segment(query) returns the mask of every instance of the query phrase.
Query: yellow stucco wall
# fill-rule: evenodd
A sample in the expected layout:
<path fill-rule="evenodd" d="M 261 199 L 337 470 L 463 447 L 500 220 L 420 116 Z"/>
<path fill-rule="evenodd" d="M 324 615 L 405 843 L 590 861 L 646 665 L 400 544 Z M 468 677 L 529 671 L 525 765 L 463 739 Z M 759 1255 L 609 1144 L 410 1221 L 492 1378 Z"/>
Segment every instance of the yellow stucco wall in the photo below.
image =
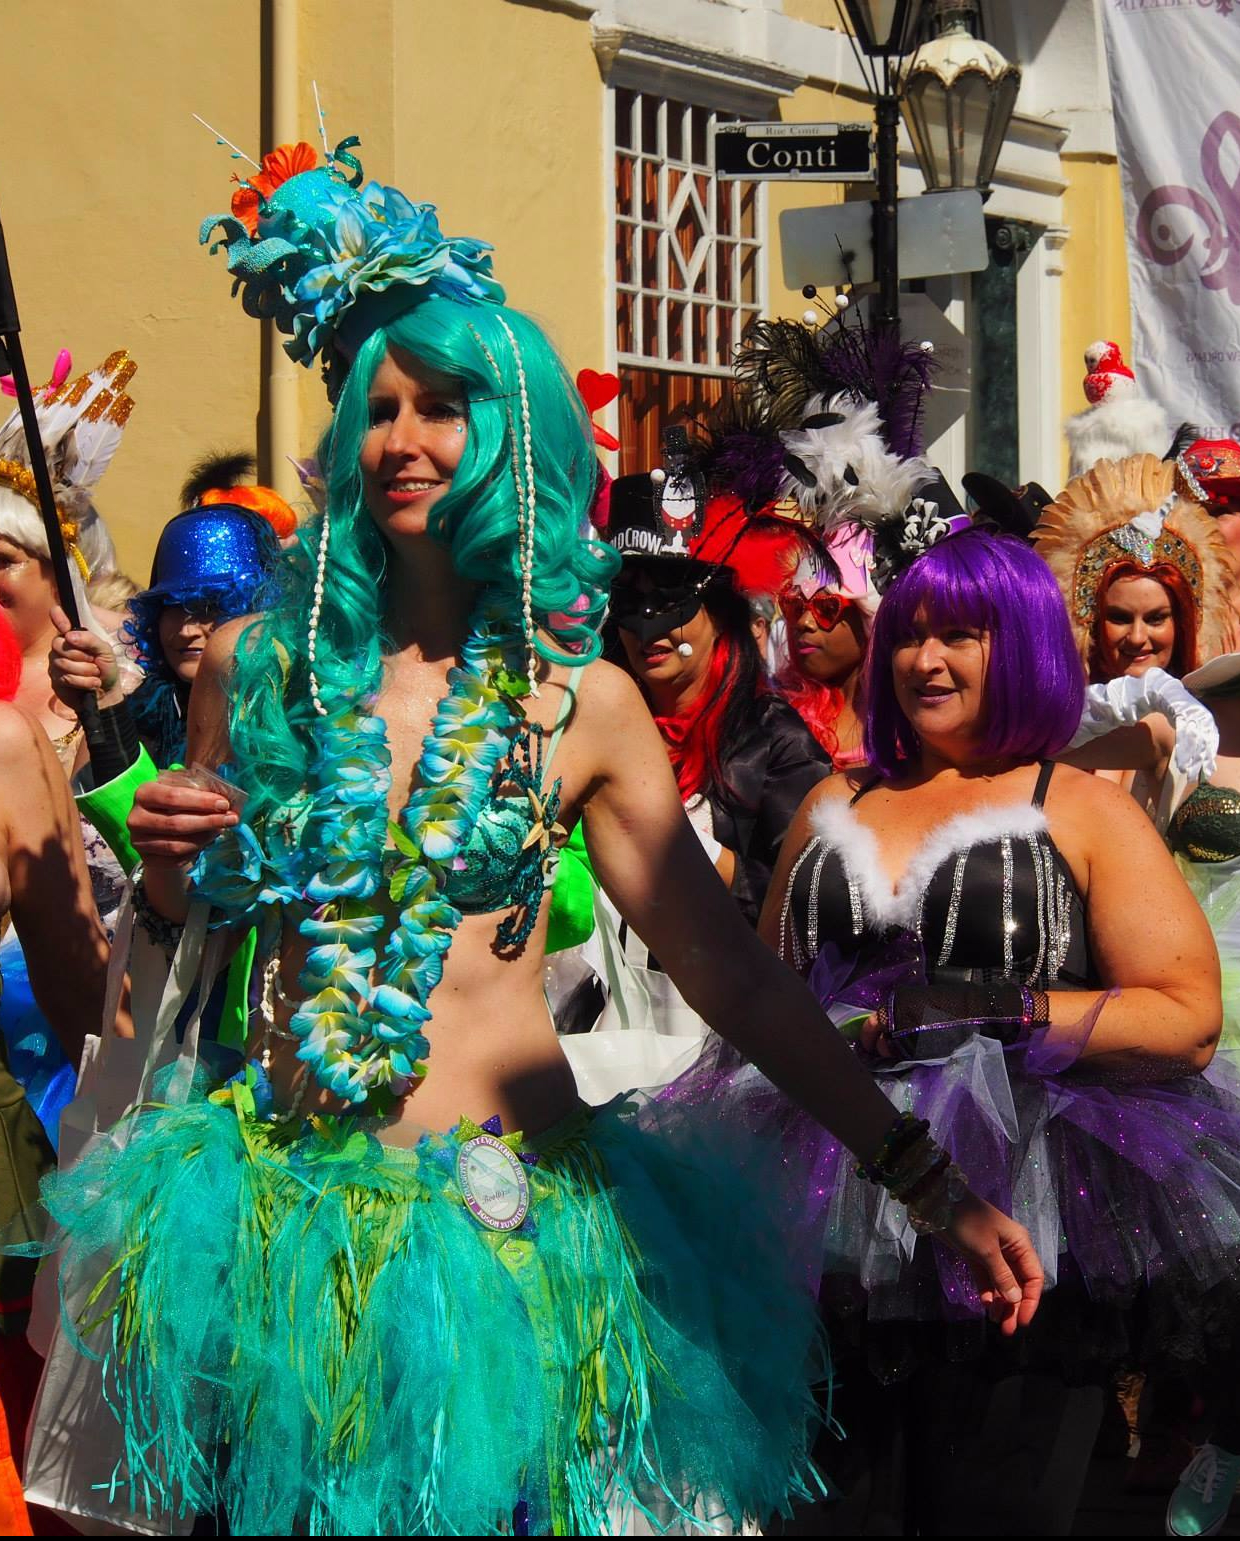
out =
<path fill-rule="evenodd" d="M 432 8 L 441 18 L 429 38 L 424 6 L 397 3 L 393 53 L 416 80 L 416 90 L 396 90 L 396 184 L 438 204 L 445 230 L 483 237 L 495 244 L 495 269 L 513 305 L 539 318 L 574 372 L 584 366 L 602 368 L 607 340 L 602 299 L 608 258 L 603 176 L 604 93 L 588 25 L 583 19 L 532 5 L 515 5 L 503 0 L 453 0 L 450 6 Z"/>
<path fill-rule="evenodd" d="M 0 203 L 22 322 L 24 350 L 35 382 L 46 379 L 56 350 L 68 346 L 76 369 L 90 368 L 123 345 L 139 364 L 130 390 L 136 405 L 120 449 L 98 498 L 129 569 L 144 580 L 155 536 L 173 511 L 186 467 L 208 444 L 252 444 L 257 395 L 237 385 L 257 378 L 261 330 L 226 298 L 227 278 L 195 244 L 202 216 L 228 207 L 233 162 L 189 116 L 196 109 L 253 154 L 260 140 L 260 8 L 250 0 L 211 0 L 209 27 L 193 7 L 124 0 L 88 7 L 79 0 L 6 0 L 4 11 L 5 89 L 0 102 Z"/>
<path fill-rule="evenodd" d="M 143 579 L 159 528 L 177 506 L 177 491 L 190 462 L 208 448 L 261 448 L 270 355 L 260 329 L 231 298 L 224 261 L 195 245 L 199 220 L 228 206 L 235 163 L 189 116 L 195 109 L 253 155 L 271 147 L 270 18 L 277 12 L 296 15 L 297 135 L 317 142 L 310 81 L 318 78 L 332 142 L 357 132 L 366 174 L 438 204 L 445 229 L 493 241 L 496 269 L 512 302 L 544 321 L 572 370 L 603 365 L 613 322 L 607 300 L 611 169 L 604 161 L 606 95 L 587 19 L 549 6 L 482 0 L 368 0 L 363 21 L 336 0 L 177 0 L 161 6 L 128 0 L 88 8 L 76 0 L 5 0 L 7 91 L 0 103 L 0 198 L 33 375 L 44 378 L 56 349 L 67 344 L 82 369 L 123 344 L 136 357 L 135 412 L 99 498 L 128 570 Z M 1119 180 L 1113 162 L 1069 157 L 1063 313 L 1064 413 L 1080 407 L 1080 352 L 1097 335 L 1130 342 Z M 769 307 L 774 314 L 799 315 L 806 301 L 783 285 L 777 228 L 781 210 L 840 199 L 836 184 L 773 182 L 767 191 Z M 785 121 L 865 120 L 872 109 L 857 97 L 806 86 L 779 103 Z M 317 371 L 301 371 L 296 388 L 299 450 L 310 453 L 327 416 Z M 834 0 L 784 0 L 788 16 L 826 26 L 836 23 Z"/>
<path fill-rule="evenodd" d="M 177 491 L 191 461 L 211 447 L 260 449 L 266 358 L 261 329 L 231 298 L 223 253 L 213 259 L 195 243 L 203 216 L 228 210 L 233 172 L 246 173 L 189 115 L 195 110 L 254 157 L 272 146 L 263 72 L 270 41 L 259 0 L 212 0 L 202 5 L 121 0 L 90 8 L 76 0 L 5 0 L 6 94 L 0 105 L 0 199 L 32 377 L 45 378 L 57 348 L 69 346 L 80 369 L 124 345 L 138 361 L 131 424 L 97 497 L 128 571 L 144 581 L 159 528 L 177 508 Z M 334 0 L 295 0 L 299 137 L 318 143 L 310 79 L 317 78 L 332 141 L 357 132 L 366 175 L 439 204 L 444 229 L 493 241 L 496 269 L 513 303 L 543 319 L 573 368 L 603 365 L 607 335 L 602 85 L 587 26 L 580 18 L 501 0 L 368 0 L 364 21 Z M 298 371 L 300 450 L 311 452 L 328 414 L 317 371 Z"/>
<path fill-rule="evenodd" d="M 783 0 L 783 12 L 793 19 L 840 31 L 839 9 L 835 0 Z"/>
<path fill-rule="evenodd" d="M 1125 225 L 1118 166 L 1113 158 L 1067 156 L 1062 159 L 1068 184 L 1064 196 L 1064 222 L 1070 233 L 1064 246 L 1061 309 L 1062 416 L 1083 410 L 1087 404 L 1082 391 L 1084 349 L 1095 340 L 1115 340 L 1131 365 L 1131 329 Z M 1063 470 L 1066 478 L 1068 455 L 1066 441 L 1063 450 Z"/>

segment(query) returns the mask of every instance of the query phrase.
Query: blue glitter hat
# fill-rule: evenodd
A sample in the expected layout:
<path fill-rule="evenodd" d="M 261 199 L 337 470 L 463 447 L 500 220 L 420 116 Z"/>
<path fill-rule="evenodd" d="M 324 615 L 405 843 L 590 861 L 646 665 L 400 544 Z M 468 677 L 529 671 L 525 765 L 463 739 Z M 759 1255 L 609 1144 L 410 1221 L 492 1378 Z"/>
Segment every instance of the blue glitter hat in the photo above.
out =
<path fill-rule="evenodd" d="M 229 268 L 248 314 L 271 319 L 288 338 L 284 348 L 293 359 L 308 367 L 320 357 L 331 395 L 340 378 L 340 349 L 350 355 L 366 336 L 425 297 L 438 295 L 469 303 L 503 303 L 504 291 L 491 274 L 490 246 L 478 240 L 443 236 L 433 204 L 413 203 L 397 190 L 372 181 L 364 186 L 362 168 L 352 151 L 360 141 L 354 136 L 341 142 L 321 166 L 312 145 L 283 145 L 263 158 L 262 167 L 238 187 L 230 214 L 211 216 L 200 227 L 201 244 L 222 232 L 210 249 L 226 248 Z"/>
<path fill-rule="evenodd" d="M 236 593 L 245 596 L 244 608 L 250 608 L 257 589 L 273 568 L 280 551 L 270 523 L 245 508 L 218 503 L 188 510 L 173 517 L 164 528 L 157 544 L 149 587 L 134 599 L 156 601 L 163 605 L 198 601 L 209 597 L 218 604 L 219 595 Z"/>

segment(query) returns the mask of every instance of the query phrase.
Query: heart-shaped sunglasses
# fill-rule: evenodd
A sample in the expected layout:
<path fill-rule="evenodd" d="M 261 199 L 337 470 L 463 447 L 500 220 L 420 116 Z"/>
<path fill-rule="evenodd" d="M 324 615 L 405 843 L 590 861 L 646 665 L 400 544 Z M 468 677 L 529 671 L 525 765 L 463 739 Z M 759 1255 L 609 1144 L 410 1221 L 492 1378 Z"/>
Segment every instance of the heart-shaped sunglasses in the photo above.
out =
<path fill-rule="evenodd" d="M 804 596 L 799 590 L 790 587 L 781 591 L 777 598 L 778 605 L 788 627 L 795 626 L 808 610 L 819 629 L 830 632 L 837 626 L 846 613 L 856 602 L 848 596 L 821 590 L 809 597 Z"/>

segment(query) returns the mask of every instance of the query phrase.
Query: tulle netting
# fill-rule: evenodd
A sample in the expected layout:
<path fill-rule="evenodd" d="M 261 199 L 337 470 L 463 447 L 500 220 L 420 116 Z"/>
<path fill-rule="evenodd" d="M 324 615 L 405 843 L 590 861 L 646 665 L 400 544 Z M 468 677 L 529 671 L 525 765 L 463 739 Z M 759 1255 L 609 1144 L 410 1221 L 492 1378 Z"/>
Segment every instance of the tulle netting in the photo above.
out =
<path fill-rule="evenodd" d="M 622 1505 L 643 1509 L 656 1531 L 771 1515 L 817 1486 L 806 1454 L 814 1435 L 813 1367 L 823 1365 L 816 1306 L 803 1281 L 792 1281 L 770 1205 L 771 1156 L 701 1117 L 621 1098 L 537 1142 L 530 1219 L 510 1237 L 481 1228 L 456 1190 L 454 1137 L 425 1137 L 412 1151 L 387 1148 L 356 1122 L 293 1138 L 197 1091 L 187 1105 L 143 1108 L 127 1133 L 98 1144 L 69 1172 L 47 1180 L 43 1198 L 60 1227 L 62 1300 L 93 1299 L 76 1317 L 80 1348 L 99 1357 L 105 1397 L 125 1431 L 123 1467 L 96 1477 L 137 1510 L 225 1511 L 234 1534 L 496 1534 L 510 1531 L 518 1511 L 529 1534 L 609 1534 Z"/>
<path fill-rule="evenodd" d="M 1086 1379 L 1134 1357 L 1147 1367 L 1236 1365 L 1240 1340 L 1240 1086 L 1230 1062 L 1220 1057 L 1207 1073 L 1155 1084 L 1102 1079 L 1079 1067 L 1050 1072 L 1033 1050 L 1005 1050 L 994 1040 L 975 1036 L 943 1061 L 916 1064 L 873 1061 L 877 1083 L 896 1107 L 923 1117 L 980 1194 L 1027 1225 L 1046 1273 L 1048 1292 L 1032 1328 L 1010 1352 Z M 667 1102 L 714 1107 L 718 1117 L 741 1122 L 759 1136 L 782 1128 L 789 1171 L 800 1172 L 802 1248 L 822 1237 L 823 1298 L 830 1308 L 832 1331 L 853 1317 L 840 1342 L 863 1338 L 872 1369 L 884 1379 L 899 1379 L 927 1360 L 970 1357 L 994 1347 L 972 1279 L 958 1255 L 911 1230 L 906 1211 L 881 1189 L 857 1176 L 853 1157 L 718 1040 L 712 1040 L 697 1065 L 659 1095 Z M 909 1335 L 907 1326 L 936 1329 Z"/>

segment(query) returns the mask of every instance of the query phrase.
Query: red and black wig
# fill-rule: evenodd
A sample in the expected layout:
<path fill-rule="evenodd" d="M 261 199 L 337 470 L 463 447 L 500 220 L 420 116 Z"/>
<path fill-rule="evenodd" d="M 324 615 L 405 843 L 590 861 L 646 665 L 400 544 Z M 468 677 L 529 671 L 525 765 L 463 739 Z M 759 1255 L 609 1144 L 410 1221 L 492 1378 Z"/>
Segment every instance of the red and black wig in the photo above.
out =
<path fill-rule="evenodd" d="M 738 590 L 730 570 L 721 567 L 703 591 L 703 603 L 717 630 L 703 688 L 683 711 L 654 719 L 664 740 L 683 801 L 696 795 L 725 801 L 731 793 L 726 774 L 727 761 L 753 731 L 755 704 L 766 689 L 762 660 L 751 628 L 749 602 Z"/>

